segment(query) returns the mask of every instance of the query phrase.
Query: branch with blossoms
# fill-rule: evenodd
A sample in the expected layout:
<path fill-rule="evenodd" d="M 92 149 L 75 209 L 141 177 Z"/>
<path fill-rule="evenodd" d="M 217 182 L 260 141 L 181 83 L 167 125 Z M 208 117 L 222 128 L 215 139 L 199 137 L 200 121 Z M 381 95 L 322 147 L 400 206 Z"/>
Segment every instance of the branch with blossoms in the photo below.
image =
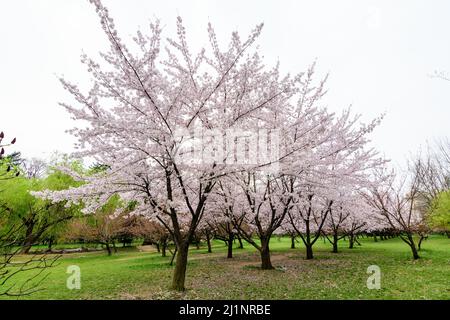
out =
<path fill-rule="evenodd" d="M 5 148 L 9 147 L 15 144 L 16 142 L 16 138 L 14 138 L 8 143 L 4 142 L 5 138 L 5 134 L 2 130 L 0 133 L 0 180 L 2 180 L 12 178 L 19 175 L 20 171 L 11 162 L 8 156 L 5 155 Z"/>

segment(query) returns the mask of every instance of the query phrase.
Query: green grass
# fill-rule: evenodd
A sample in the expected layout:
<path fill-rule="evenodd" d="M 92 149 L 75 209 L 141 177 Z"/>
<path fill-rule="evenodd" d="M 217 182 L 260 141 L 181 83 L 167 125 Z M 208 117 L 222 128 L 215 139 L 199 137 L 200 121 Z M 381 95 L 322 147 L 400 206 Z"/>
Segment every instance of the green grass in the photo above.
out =
<path fill-rule="evenodd" d="M 169 266 L 170 257 L 162 258 L 157 252 L 143 252 L 135 248 L 120 249 L 118 253 L 109 257 L 103 252 L 80 253 L 64 255 L 61 259 L 59 265 L 49 270 L 49 274 L 41 286 L 43 290 L 19 299 L 450 299 L 450 240 L 441 236 L 431 236 L 422 244 L 421 259 L 413 262 L 408 246 L 398 238 L 376 242 L 371 239 L 362 239 L 362 246 L 356 245 L 354 249 L 347 249 L 348 243 L 342 240 L 340 244 L 340 252 L 336 254 L 330 252 L 330 245 L 320 240 L 315 245 L 315 260 L 304 260 L 305 254 L 303 244 L 297 243 L 298 249 L 290 249 L 290 240 L 286 238 L 279 239 L 275 238 L 271 241 L 272 261 L 276 269 L 267 271 L 259 270 L 259 256 L 251 246 L 245 243 L 245 249 L 234 249 L 234 259 L 226 259 L 226 248 L 222 242 L 214 242 L 213 253 L 208 255 L 205 246 L 199 249 L 191 248 L 186 283 L 188 290 L 184 293 L 177 293 L 168 289 L 172 278 L 173 267 Z M 81 269 L 81 290 L 69 290 L 66 286 L 67 277 L 66 270 L 69 265 L 78 265 Z M 368 265 L 379 265 L 382 273 L 380 290 L 369 290 L 366 286 Z M 19 284 L 29 276 L 24 273 L 14 279 Z"/>

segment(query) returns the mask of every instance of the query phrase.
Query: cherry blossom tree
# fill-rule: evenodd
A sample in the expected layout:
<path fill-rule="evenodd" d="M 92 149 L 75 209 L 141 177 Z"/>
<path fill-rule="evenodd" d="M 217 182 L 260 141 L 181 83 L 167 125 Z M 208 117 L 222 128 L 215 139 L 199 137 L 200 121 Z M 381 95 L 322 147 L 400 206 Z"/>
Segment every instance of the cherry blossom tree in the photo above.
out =
<path fill-rule="evenodd" d="M 304 187 L 305 192 L 310 192 L 305 196 L 303 195 L 299 196 L 293 209 L 289 211 L 289 217 L 292 228 L 302 240 L 306 249 L 306 259 L 313 259 L 313 246 L 320 236 L 325 222 L 332 206 L 332 201 L 328 201 L 324 198 L 317 195 L 317 191 L 312 188 Z"/>
<path fill-rule="evenodd" d="M 79 187 L 61 191 L 44 191 L 36 194 L 53 201 L 69 200 L 69 204 L 82 202 L 86 213 L 95 212 L 117 194 L 124 203 L 135 202 L 134 214 L 146 216 L 165 227 L 176 245 L 177 254 L 172 283 L 172 289 L 184 291 L 189 247 L 208 215 L 217 214 L 221 210 L 208 210 L 220 181 L 230 179 L 237 188 L 217 194 L 222 197 L 222 213 L 226 213 L 238 234 L 261 251 L 262 269 L 271 269 L 269 240 L 289 215 L 293 228 L 307 244 L 308 257 L 312 257 L 312 245 L 317 239 L 310 240 L 312 224 L 316 224 L 315 237 L 319 236 L 334 200 L 328 184 L 341 179 L 357 181 L 365 170 L 376 163 L 374 150 L 365 150 L 368 135 L 380 120 L 357 127 L 358 117 L 352 118 L 348 110 L 338 117 L 320 105 L 326 79 L 314 82 L 314 64 L 304 73 L 282 76 L 278 64 L 271 68 L 264 66 L 260 53 L 253 47 L 262 30 L 261 23 L 244 40 L 234 31 L 226 49 L 219 46 L 213 26 L 208 25 L 209 46 L 194 53 L 188 42 L 182 19 L 177 17 L 177 38 L 167 38 L 163 44 L 161 28 L 158 21 L 151 23 L 149 35 L 138 30 L 132 44 L 121 39 L 107 8 L 98 0 L 91 0 L 110 45 L 110 51 L 100 53 L 100 61 L 82 54 L 82 62 L 91 76 L 93 85 L 87 92 L 64 78 L 60 79 L 63 86 L 73 97 L 73 101 L 60 104 L 81 124 L 71 131 L 78 139 L 76 156 L 92 158 L 106 169 L 86 176 L 68 168 L 62 169 L 84 183 Z M 223 196 L 234 199 L 231 211 Z M 259 244 L 253 239 L 255 235 L 260 239 Z"/>
<path fill-rule="evenodd" d="M 233 247 L 237 232 L 232 221 L 226 218 L 216 221 L 213 225 L 211 222 L 211 227 L 213 234 L 214 238 L 225 242 L 227 246 L 227 258 L 229 259 L 233 258 Z"/>
<path fill-rule="evenodd" d="M 315 133 L 312 141 L 297 160 L 291 167 L 291 175 L 294 185 L 294 204 L 288 215 L 292 228 L 302 240 L 306 248 L 306 259 L 313 259 L 313 246 L 322 234 L 327 222 L 334 234 L 333 239 L 334 250 L 337 251 L 337 233 L 341 224 L 347 215 L 339 210 L 342 197 L 339 193 L 345 190 L 345 197 L 351 195 L 354 191 L 364 187 L 367 182 L 367 173 L 372 169 L 381 166 L 385 161 L 380 158 L 375 150 L 367 147 L 368 140 L 367 136 L 379 123 L 381 118 L 376 119 L 367 125 L 358 123 L 360 116 L 351 117 L 350 110 L 345 110 L 339 118 L 332 115 L 325 117 L 326 121 L 323 130 Z M 331 219 L 330 216 L 333 212 L 337 213 Z"/>
<path fill-rule="evenodd" d="M 270 175 L 258 174 L 254 172 L 242 173 L 242 190 L 245 203 L 244 213 L 239 221 L 242 223 L 235 226 L 243 239 L 244 239 L 258 250 L 261 256 L 261 267 L 263 270 L 268 269 L 273 269 L 270 257 L 270 251 L 269 246 L 270 240 L 275 231 L 282 225 L 283 221 L 291 206 L 292 198 L 292 188 L 283 177 L 279 178 L 274 178 Z M 242 228 L 243 225 L 250 226 L 249 231 Z M 254 236 L 256 235 L 260 242 L 255 241 Z"/>
<path fill-rule="evenodd" d="M 218 186 L 212 195 L 212 200 L 209 205 L 208 209 L 213 213 L 206 218 L 206 222 L 210 225 L 213 230 L 215 238 L 224 241 L 227 245 L 227 258 L 229 259 L 233 258 L 233 250 L 234 240 L 238 237 L 240 233 L 253 234 L 245 221 L 245 213 L 244 209 L 245 200 L 239 186 L 229 177 L 223 177 L 218 182 Z"/>
<path fill-rule="evenodd" d="M 323 234 L 333 246 L 332 253 L 338 253 L 338 241 L 348 236 L 349 240 L 349 248 L 353 248 L 358 235 L 367 230 L 376 230 L 380 225 L 373 208 L 369 206 L 364 198 L 361 194 L 361 190 L 365 190 L 370 183 L 370 177 L 367 173 L 367 180 L 360 180 L 360 183 L 346 186 L 342 185 L 336 189 L 334 201 L 330 209 L 329 214 L 323 228 Z"/>
<path fill-rule="evenodd" d="M 200 248 L 200 244 L 202 240 L 206 240 L 207 247 L 207 251 L 208 253 L 212 253 L 212 243 L 211 243 L 213 236 L 214 225 L 210 219 L 208 222 L 208 217 L 212 216 L 212 214 L 206 214 L 200 222 L 197 228 L 197 230 L 194 236 L 196 245 L 197 245 L 197 248 Z"/>
<path fill-rule="evenodd" d="M 380 221 L 377 217 L 376 213 L 373 212 L 373 208 L 369 206 L 363 196 L 359 193 L 353 196 L 351 200 L 351 205 L 346 207 L 347 212 L 349 213 L 346 219 L 342 225 L 342 229 L 344 234 L 348 236 L 349 244 L 349 249 L 354 249 L 354 243 L 358 242 L 357 237 L 365 232 L 372 232 L 378 229 L 380 225 Z"/>
<path fill-rule="evenodd" d="M 344 194 L 340 193 L 339 198 L 334 202 L 330 208 L 328 218 L 323 228 L 323 234 L 332 245 L 333 249 L 332 250 L 333 253 L 338 253 L 338 244 L 339 240 L 343 239 L 346 235 L 343 231 L 343 226 L 349 218 L 351 214 L 351 210 L 353 209 L 353 205 L 347 202 Z"/>
<path fill-rule="evenodd" d="M 214 161 L 190 163 L 184 160 L 192 153 L 183 151 L 183 145 L 193 143 L 193 132 L 198 128 L 223 131 L 240 126 L 247 130 L 274 126 L 273 111 L 289 107 L 289 101 L 298 91 L 299 77 L 280 77 L 278 65 L 270 69 L 265 67 L 257 50 L 249 51 L 262 30 L 262 24 L 257 26 L 246 39 L 242 40 L 237 32 L 233 32 L 227 49 L 220 49 L 213 27 L 209 24 L 207 32 L 210 42 L 210 50 L 202 49 L 196 54 L 192 53 L 181 18 L 177 18 L 177 39 L 166 39 L 165 54 L 161 54 L 161 29 L 158 22 L 151 23 L 149 36 L 139 31 L 133 40 L 137 53 L 132 53 L 134 49 L 120 38 L 107 8 L 98 0 L 91 0 L 95 7 L 103 29 L 110 43 L 110 52 L 101 53 L 103 61 L 99 62 L 83 54 L 82 59 L 93 79 L 93 86 L 87 93 L 65 79 L 60 79 L 63 86 L 74 98 L 74 103 L 61 103 L 74 118 L 88 124 L 70 131 L 79 139 L 77 156 L 90 157 L 107 166 L 108 170 L 89 177 L 78 177 L 87 183 L 81 187 L 62 192 L 42 192 L 41 196 L 55 200 L 68 199 L 74 202 L 84 201 L 86 212 L 93 212 L 117 193 L 125 201 L 130 200 L 137 201 L 136 213 L 150 215 L 170 230 L 178 251 L 172 286 L 176 290 L 184 290 L 189 243 L 205 213 L 205 206 L 218 178 L 238 169 L 226 165 L 227 153 L 223 154 L 220 147 L 212 151 L 215 155 Z"/>
<path fill-rule="evenodd" d="M 385 220 L 393 230 L 397 231 L 400 237 L 410 248 L 414 259 L 419 259 L 417 245 L 414 236 L 423 226 L 424 222 L 424 218 L 420 211 L 415 208 L 415 204 L 419 198 L 420 193 L 419 190 L 420 180 L 418 175 L 400 177 L 393 172 L 387 172 L 383 170 L 377 172 L 377 179 L 365 196 L 368 203 L 373 207 L 377 214 Z"/>
<path fill-rule="evenodd" d="M 45 161 L 42 160 L 37 158 L 33 158 L 31 159 L 26 159 L 22 162 L 21 166 L 23 169 L 24 173 L 28 179 L 38 178 L 42 178 L 45 174 L 48 169 L 48 166 Z"/>

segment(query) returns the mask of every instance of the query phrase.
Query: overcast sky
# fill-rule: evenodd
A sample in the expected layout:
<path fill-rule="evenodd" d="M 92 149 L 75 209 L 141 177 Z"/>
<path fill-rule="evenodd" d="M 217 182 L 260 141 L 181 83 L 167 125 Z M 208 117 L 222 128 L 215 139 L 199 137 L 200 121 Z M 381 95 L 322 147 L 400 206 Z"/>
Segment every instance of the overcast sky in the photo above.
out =
<path fill-rule="evenodd" d="M 373 134 L 373 143 L 378 150 L 397 164 L 402 164 L 405 157 L 419 149 L 428 140 L 450 136 L 450 83 L 430 76 L 436 70 L 450 70 L 450 1 L 355 1 L 257 1 L 231 0 L 223 1 L 201 0 L 195 1 L 105 0 L 122 38 L 134 34 L 138 27 L 146 32 L 149 20 L 159 18 L 164 27 L 163 36 L 174 36 L 176 16 L 182 16 L 188 33 L 188 39 L 198 46 L 207 45 L 206 27 L 209 20 L 215 26 L 219 41 L 226 46 L 232 31 L 238 30 L 244 37 L 257 23 L 264 22 L 265 26 L 258 43 L 269 65 L 280 60 L 283 71 L 295 73 L 303 70 L 316 59 L 318 76 L 323 76 L 329 72 L 328 91 L 325 101 L 330 109 L 337 112 L 350 105 L 367 120 L 386 112 L 386 118 Z M 68 80 L 84 85 L 89 77 L 79 60 L 82 50 L 92 56 L 108 47 L 94 9 L 87 0 L 32 0 L 12 1 L 0 0 L 0 128 L 10 137 L 16 136 L 18 140 L 16 147 L 26 157 L 47 157 L 54 151 L 71 152 L 74 139 L 64 132 L 74 125 L 65 110 L 56 103 L 70 99 L 62 89 L 55 76 L 63 74 Z"/>

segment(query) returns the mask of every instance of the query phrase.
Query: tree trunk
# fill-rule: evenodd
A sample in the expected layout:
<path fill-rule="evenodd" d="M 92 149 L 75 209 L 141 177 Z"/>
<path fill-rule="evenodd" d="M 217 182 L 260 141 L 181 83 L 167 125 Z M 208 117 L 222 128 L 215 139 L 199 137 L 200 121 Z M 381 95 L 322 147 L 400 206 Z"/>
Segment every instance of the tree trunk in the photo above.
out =
<path fill-rule="evenodd" d="M 266 270 L 268 270 L 273 269 L 273 265 L 272 267 L 270 256 L 269 241 L 268 239 L 261 239 L 261 252 L 260 250 L 261 258 L 261 269 Z"/>
<path fill-rule="evenodd" d="M 307 245 L 306 246 L 306 259 L 313 259 L 313 253 L 312 246 L 313 245 L 309 244 Z"/>
<path fill-rule="evenodd" d="M 349 249 L 353 249 L 354 247 L 354 236 L 355 235 L 351 234 L 349 236 Z"/>
<path fill-rule="evenodd" d="M 27 235 L 22 245 L 22 247 L 20 253 L 23 254 L 28 254 L 30 251 L 33 245 L 37 243 L 38 237 L 37 235 L 36 235 L 31 234 Z"/>
<path fill-rule="evenodd" d="M 295 249 L 295 237 L 293 236 L 291 236 L 291 249 Z"/>
<path fill-rule="evenodd" d="M 167 243 L 165 242 L 164 241 L 161 245 L 161 253 L 162 257 L 166 257 L 166 253 Z"/>
<path fill-rule="evenodd" d="M 158 242 L 156 243 L 155 244 L 158 254 L 159 253 L 161 252 L 160 245 Z"/>
<path fill-rule="evenodd" d="M 174 271 L 173 279 L 172 284 L 172 289 L 178 291 L 185 291 L 185 281 L 187 265 L 189 247 L 189 243 L 182 243 L 177 245 L 178 246 L 178 250 L 176 258 L 176 263 Z"/>
<path fill-rule="evenodd" d="M 415 243 L 413 239 L 412 235 L 408 235 L 409 244 L 413 255 L 413 259 L 416 260 L 420 258 L 418 254 L 418 251 L 417 251 Z"/>
<path fill-rule="evenodd" d="M 334 253 L 338 253 L 338 237 L 337 233 L 334 233 L 333 236 L 333 248 L 332 252 Z"/>
<path fill-rule="evenodd" d="M 309 223 L 309 219 L 305 221 L 306 226 L 306 230 L 305 237 L 307 239 L 302 238 L 306 248 L 306 260 L 313 259 L 313 253 L 311 239 L 311 235 Z M 325 240 L 325 237 L 324 238 Z"/>
<path fill-rule="evenodd" d="M 241 249 L 245 248 L 243 247 L 243 243 L 241 237 L 238 236 L 237 239 L 238 237 L 239 247 L 237 248 Z M 449 234 L 449 239 L 450 237 L 450 232 Z"/>
<path fill-rule="evenodd" d="M 51 237 L 51 239 L 49 239 L 48 246 L 48 252 L 51 252 L 52 250 L 52 248 L 54 241 Z"/>
<path fill-rule="evenodd" d="M 209 232 L 207 232 L 206 235 L 207 245 L 208 249 L 208 253 L 212 253 L 211 241 Z"/>
<path fill-rule="evenodd" d="M 410 245 L 413 255 L 414 260 L 416 260 L 420 258 L 417 251 L 415 244 L 414 243 Z"/>
<path fill-rule="evenodd" d="M 112 244 L 114 251 L 114 253 L 117 253 L 117 248 L 115 244 L 115 241 L 113 241 Z"/>
<path fill-rule="evenodd" d="M 232 233 L 229 237 L 227 246 L 228 246 L 227 258 L 233 258 L 233 250 L 234 236 Z"/>
<path fill-rule="evenodd" d="M 377 237 L 378 236 L 374 235 L 374 242 L 378 242 Z"/>
<path fill-rule="evenodd" d="M 174 251 L 172 254 L 171 260 L 169 264 L 171 266 L 173 266 L 173 263 L 175 258 L 177 254 L 178 249 L 177 249 L 176 245 Z"/>
<path fill-rule="evenodd" d="M 108 253 L 108 256 L 111 256 L 112 254 L 112 253 L 109 243 L 105 243 L 106 249 Z"/>
<path fill-rule="evenodd" d="M 35 240 L 35 236 L 33 236 L 33 231 L 35 223 L 27 223 L 26 226 L 27 227 L 26 229 L 25 238 L 22 244 L 22 247 L 20 253 L 23 254 L 28 254 L 36 239 Z"/>
<path fill-rule="evenodd" d="M 421 248 L 421 245 L 423 240 L 426 239 L 426 236 L 422 235 L 421 234 L 420 239 L 418 243 L 418 249 L 420 252 Z"/>

